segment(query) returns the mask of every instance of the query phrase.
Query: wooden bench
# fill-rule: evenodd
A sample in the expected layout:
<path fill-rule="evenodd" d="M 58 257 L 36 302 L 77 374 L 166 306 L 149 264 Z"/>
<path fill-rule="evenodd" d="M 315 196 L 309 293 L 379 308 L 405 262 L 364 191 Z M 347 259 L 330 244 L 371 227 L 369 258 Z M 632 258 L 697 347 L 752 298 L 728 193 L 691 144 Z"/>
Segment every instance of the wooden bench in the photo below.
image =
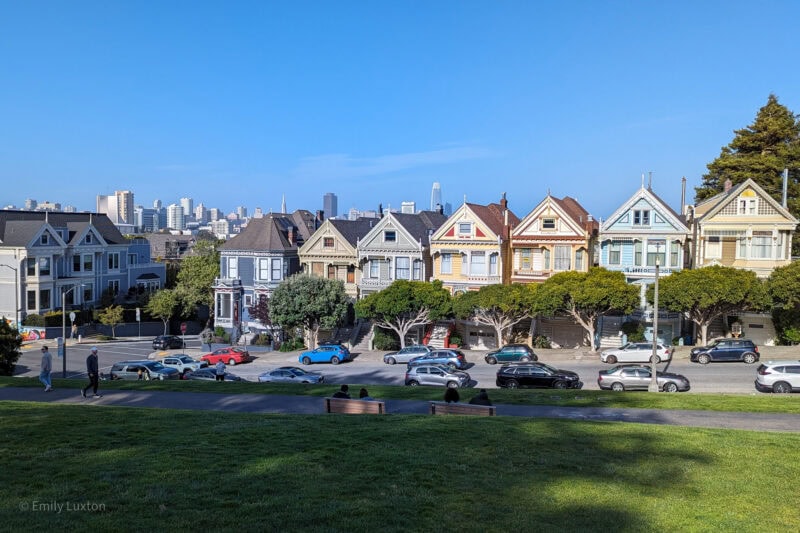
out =
<path fill-rule="evenodd" d="M 340 398 L 333 398 L 329 397 L 324 399 L 326 413 L 351 414 L 386 414 L 385 402 L 381 401 L 376 401 Z"/>
<path fill-rule="evenodd" d="M 429 402 L 429 414 L 434 415 L 467 415 L 490 416 L 496 416 L 496 406 L 477 405 L 473 404 L 461 403 Z"/>

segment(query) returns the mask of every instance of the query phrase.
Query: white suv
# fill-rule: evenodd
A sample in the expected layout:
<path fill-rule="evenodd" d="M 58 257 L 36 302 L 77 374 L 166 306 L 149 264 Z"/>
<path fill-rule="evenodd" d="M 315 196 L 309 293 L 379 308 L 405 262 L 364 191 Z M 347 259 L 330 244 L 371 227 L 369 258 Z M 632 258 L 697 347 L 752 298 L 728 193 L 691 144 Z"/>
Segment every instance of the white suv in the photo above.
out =
<path fill-rule="evenodd" d="M 779 393 L 800 392 L 800 360 L 785 360 L 781 361 L 769 361 L 760 365 L 757 370 L 757 374 L 755 382 L 755 388 L 761 392 L 772 392 Z"/>

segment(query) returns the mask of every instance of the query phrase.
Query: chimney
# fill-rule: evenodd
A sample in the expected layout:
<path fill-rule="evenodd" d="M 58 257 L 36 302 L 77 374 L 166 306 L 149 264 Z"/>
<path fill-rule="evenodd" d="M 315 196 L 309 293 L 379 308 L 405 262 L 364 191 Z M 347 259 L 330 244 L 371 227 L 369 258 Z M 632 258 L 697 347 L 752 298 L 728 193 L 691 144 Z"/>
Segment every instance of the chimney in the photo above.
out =
<path fill-rule="evenodd" d="M 378 208 L 378 212 L 379 218 L 383 218 L 384 212 L 383 214 L 383 209 L 382 204 L 379 204 Z"/>
<path fill-rule="evenodd" d="M 296 229 L 294 226 L 290 226 L 287 230 L 287 238 L 289 242 L 292 246 L 296 244 Z"/>
<path fill-rule="evenodd" d="M 437 204 L 436 207 L 436 209 L 437 213 L 442 214 L 443 214 L 443 207 L 441 204 Z"/>
<path fill-rule="evenodd" d="M 317 210 L 316 213 L 315 219 L 317 226 L 318 227 L 324 220 L 324 211 L 322 210 Z"/>
<path fill-rule="evenodd" d="M 785 210 L 787 207 L 787 201 L 788 179 L 788 168 L 783 169 L 783 178 L 782 201 L 782 206 Z"/>
<path fill-rule="evenodd" d="M 732 186 L 732 182 L 730 179 L 726 179 L 724 183 L 724 192 L 728 192 L 731 190 Z"/>
<path fill-rule="evenodd" d="M 507 204 L 506 193 L 504 192 L 503 191 L 502 196 L 500 201 L 500 205 L 501 209 L 506 210 L 507 208 Z"/>

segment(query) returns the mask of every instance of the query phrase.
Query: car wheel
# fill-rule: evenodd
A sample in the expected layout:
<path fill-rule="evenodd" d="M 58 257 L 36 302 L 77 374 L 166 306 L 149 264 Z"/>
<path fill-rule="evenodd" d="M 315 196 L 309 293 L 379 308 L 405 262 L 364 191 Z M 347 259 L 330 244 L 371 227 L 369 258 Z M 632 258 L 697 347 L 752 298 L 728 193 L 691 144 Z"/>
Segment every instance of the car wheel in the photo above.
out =
<path fill-rule="evenodd" d="M 493 357 L 488 357 L 486 360 L 487 363 L 491 365 L 493 365 L 497 363 L 497 359 Z"/>
<path fill-rule="evenodd" d="M 414 380 L 410 380 L 412 381 L 409 381 L 408 385 L 414 387 L 418 386 L 420 384 L 416 381 Z"/>
<path fill-rule="evenodd" d="M 302 363 L 305 365 L 310 365 L 311 363 L 310 357 L 307 356 L 302 358 Z"/>
<path fill-rule="evenodd" d="M 236 362 L 232 357 L 230 360 L 229 358 L 228 364 L 231 366 L 235 366 Z"/>
<path fill-rule="evenodd" d="M 457 369 L 457 365 L 454 363 L 451 362 L 447 363 L 447 365 L 451 370 L 455 370 Z"/>
<path fill-rule="evenodd" d="M 340 361 L 339 357 L 335 356 L 334 355 L 331 359 L 331 363 L 334 365 L 338 365 Z"/>
<path fill-rule="evenodd" d="M 391 358 L 387 358 L 386 363 L 391 365 L 395 365 L 396 364 L 396 360 L 394 358 L 390 357 Z"/>
<path fill-rule="evenodd" d="M 526 363 L 530 362 L 530 358 L 526 356 L 525 356 L 520 359 L 521 362 Z"/>
<path fill-rule="evenodd" d="M 778 382 L 773 385 L 773 391 L 776 393 L 790 393 L 792 390 L 792 388 L 788 383 L 784 382 Z"/>
<path fill-rule="evenodd" d="M 745 353 L 743 357 L 743 361 L 748 364 L 752 364 L 756 362 L 756 358 L 755 354 L 751 353 Z"/>
<path fill-rule="evenodd" d="M 663 387 L 663 391 L 669 393 L 673 393 L 678 391 L 678 388 L 676 384 L 672 382 L 666 382 Z"/>
<path fill-rule="evenodd" d="M 697 359 L 699 364 L 708 364 L 710 361 L 710 357 L 706 354 L 700 354 Z"/>
<path fill-rule="evenodd" d="M 558 389 L 566 389 L 567 387 L 567 383 L 563 381 L 557 381 L 553 384 L 553 388 Z"/>
<path fill-rule="evenodd" d="M 617 359 L 616 356 L 612 355 L 611 355 L 607 357 L 606 362 L 610 364 L 614 364 L 617 363 Z"/>
<path fill-rule="evenodd" d="M 447 384 L 447 388 L 452 388 L 450 389 L 458 388 L 458 383 L 453 381 L 449 381 Z"/>
<path fill-rule="evenodd" d="M 649 361 L 651 362 L 649 363 L 655 363 L 657 364 L 661 362 L 661 360 L 659 356 L 651 356 Z"/>
<path fill-rule="evenodd" d="M 513 380 L 509 380 L 506 384 L 506 387 L 510 389 L 516 389 L 520 386 L 519 385 L 517 381 L 512 379 Z"/>
<path fill-rule="evenodd" d="M 624 391 L 625 389 L 623 384 L 619 382 L 616 382 L 612 384 L 611 388 L 613 391 L 620 392 Z"/>

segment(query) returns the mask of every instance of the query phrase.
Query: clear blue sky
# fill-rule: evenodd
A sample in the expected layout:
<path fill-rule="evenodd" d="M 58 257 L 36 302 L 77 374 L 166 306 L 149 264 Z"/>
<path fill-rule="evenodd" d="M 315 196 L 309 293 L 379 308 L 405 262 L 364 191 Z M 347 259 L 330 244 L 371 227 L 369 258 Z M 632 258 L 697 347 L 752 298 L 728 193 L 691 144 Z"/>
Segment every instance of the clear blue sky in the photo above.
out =
<path fill-rule="evenodd" d="M 343 1 L 31 1 L 0 0 L 0 205 L 22 205 L 27 197 L 95 209 L 95 195 L 133 189 L 136 203 L 150 206 L 156 197 L 169 205 L 185 195 L 229 213 L 236 205 L 278 211 L 284 193 L 289 209 L 321 209 L 324 192 L 337 193 L 340 210 L 398 206 L 407 199 L 427 207 L 433 181 L 442 183 L 443 199 L 457 207 L 465 199 L 478 203 L 496 202 L 504 191 L 515 214 L 525 216 L 546 194 L 575 196 L 595 217 L 606 218 L 641 185 L 641 174 L 652 171 L 654 190 L 677 209 L 682 175 L 687 177 L 689 199 L 709 164 L 738 129 L 749 125 L 771 92 L 793 112 L 800 112 L 799 1 L 700 1 Z"/>

